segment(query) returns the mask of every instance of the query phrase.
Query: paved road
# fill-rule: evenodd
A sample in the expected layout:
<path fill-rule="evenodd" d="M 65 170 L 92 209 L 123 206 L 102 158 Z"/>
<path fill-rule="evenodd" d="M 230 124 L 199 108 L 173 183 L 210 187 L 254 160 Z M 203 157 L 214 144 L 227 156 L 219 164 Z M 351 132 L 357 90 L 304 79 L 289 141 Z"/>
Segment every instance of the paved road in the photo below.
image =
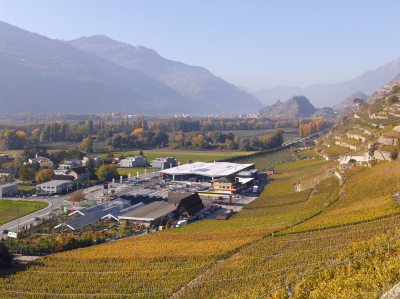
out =
<path fill-rule="evenodd" d="M 69 203 L 70 195 L 66 195 L 61 197 L 29 197 L 29 199 L 13 198 L 2 198 L 5 200 L 15 200 L 38 201 L 47 202 L 48 206 L 40 210 L 19 218 L 0 226 L 0 237 L 3 237 L 3 230 L 8 230 L 15 233 L 18 229 L 18 227 L 22 227 L 26 225 L 29 225 L 36 222 L 34 219 L 36 217 L 45 218 L 43 217 L 48 217 L 48 213 L 52 212 L 56 213 L 61 212 L 61 206 L 65 204 L 68 206 L 74 205 L 70 201 Z M 84 190 L 85 193 L 92 192 L 101 187 L 95 186 Z"/>

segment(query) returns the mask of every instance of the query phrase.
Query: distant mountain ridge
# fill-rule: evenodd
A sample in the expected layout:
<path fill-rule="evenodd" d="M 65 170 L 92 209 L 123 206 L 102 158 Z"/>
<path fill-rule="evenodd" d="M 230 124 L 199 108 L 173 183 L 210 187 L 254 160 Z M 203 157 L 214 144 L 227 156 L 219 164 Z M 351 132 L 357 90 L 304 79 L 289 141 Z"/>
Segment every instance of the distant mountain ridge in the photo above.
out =
<path fill-rule="evenodd" d="M 253 96 L 241 91 L 236 93 L 237 88 L 216 77 L 212 77 L 207 70 L 200 68 L 209 82 L 222 82 L 226 89 L 221 89 L 221 98 L 217 99 L 218 94 L 214 93 L 214 97 L 210 97 L 208 102 L 204 99 L 194 100 L 146 74 L 139 70 L 125 67 L 61 41 L 54 40 L 19 28 L 0 21 L 0 69 L 0 87 L 2 92 L 0 98 L 1 112 L 17 113 L 22 112 L 43 113 L 52 112 L 75 113 L 91 113 L 120 112 L 124 114 L 157 114 L 180 113 L 236 113 L 255 112 L 262 106 Z M 96 43 L 104 47 L 108 47 L 113 44 L 123 48 L 119 43 L 103 37 L 97 37 Z M 158 56 L 157 52 L 138 47 L 137 52 L 145 52 L 148 57 Z M 213 91 L 213 86 L 206 84 L 200 93 L 207 94 L 207 87 Z M 158 68 L 156 64 L 152 68 L 155 73 Z"/>
<path fill-rule="evenodd" d="M 80 50 L 70 45 L 44 37 L 38 34 L 34 34 L 0 21 L 0 66 L 3 71 L 0 75 L 1 101 L 2 112 L 26 112 L 41 113 L 51 112 L 86 113 L 90 112 L 97 113 L 116 111 L 133 114 L 138 113 L 164 113 L 183 112 L 191 107 L 186 98 L 167 86 L 138 71 L 125 68 L 109 62 L 92 54 Z"/>
<path fill-rule="evenodd" d="M 294 86 L 290 85 L 260 90 L 252 93 L 265 105 L 270 105 L 278 99 L 286 99 L 291 97 L 296 94 L 304 94 L 308 99 L 314 103 L 318 103 L 317 107 L 327 106 L 331 107 L 339 103 L 345 99 L 351 94 L 357 91 L 361 91 L 365 94 L 369 95 L 381 88 L 388 82 L 397 76 L 400 72 L 400 57 L 396 58 L 375 70 L 368 71 L 361 75 L 351 80 L 335 84 L 318 84 L 307 87 Z"/>
<path fill-rule="evenodd" d="M 229 113 L 240 112 L 244 113 L 249 112 L 255 112 L 263 106 L 254 96 L 223 80 L 215 76 L 205 68 L 196 66 L 190 66 L 183 63 L 166 59 L 159 55 L 155 50 L 140 46 L 134 46 L 113 40 L 103 35 L 98 35 L 89 37 L 82 37 L 78 39 L 67 42 L 81 50 L 94 54 L 116 64 L 143 72 L 152 78 L 165 84 L 178 92 L 185 97 L 191 99 L 194 104 L 198 104 L 198 111 L 205 112 L 222 112 Z"/>

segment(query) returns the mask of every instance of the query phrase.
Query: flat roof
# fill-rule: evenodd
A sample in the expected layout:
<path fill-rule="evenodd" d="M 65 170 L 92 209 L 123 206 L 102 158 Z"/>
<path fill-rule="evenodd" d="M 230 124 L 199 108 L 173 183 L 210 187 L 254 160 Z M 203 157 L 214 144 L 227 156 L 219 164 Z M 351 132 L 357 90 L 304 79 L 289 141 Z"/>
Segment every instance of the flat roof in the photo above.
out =
<path fill-rule="evenodd" d="M 197 175 L 209 177 L 221 177 L 231 175 L 253 166 L 254 168 L 254 164 L 240 164 L 228 162 L 213 162 L 209 163 L 201 162 L 194 162 L 196 163 L 186 164 L 159 171 L 162 173 L 172 175 Z"/>
<path fill-rule="evenodd" d="M 136 220 L 144 220 L 151 221 L 169 214 L 173 212 L 176 208 L 175 204 L 173 204 L 161 201 L 157 201 L 129 212 L 118 217 L 119 219 Z"/>
<path fill-rule="evenodd" d="M 3 184 L 0 184 L 0 188 L 8 187 L 18 185 L 17 183 L 7 183 Z"/>
<path fill-rule="evenodd" d="M 71 180 L 53 180 L 51 181 L 50 181 L 43 183 L 37 185 L 37 186 L 50 185 L 52 186 L 53 184 L 54 186 L 61 185 L 67 183 L 72 183 Z"/>

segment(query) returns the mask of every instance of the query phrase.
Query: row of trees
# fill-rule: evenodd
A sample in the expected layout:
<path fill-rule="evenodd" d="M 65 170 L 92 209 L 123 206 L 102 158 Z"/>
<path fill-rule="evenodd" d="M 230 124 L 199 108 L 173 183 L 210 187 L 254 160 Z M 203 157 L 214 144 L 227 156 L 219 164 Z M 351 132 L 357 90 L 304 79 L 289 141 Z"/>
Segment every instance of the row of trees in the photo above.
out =
<path fill-rule="evenodd" d="M 273 134 L 266 134 L 261 140 L 257 135 L 250 139 L 251 138 L 239 138 L 232 133 L 225 134 L 225 133 L 219 131 L 205 133 L 198 131 L 187 133 L 186 134 L 182 132 L 174 133 L 170 139 L 170 142 L 174 148 L 185 149 L 213 149 L 217 148 L 222 149 L 234 150 L 238 149 L 242 151 L 257 150 L 263 150 L 270 149 L 281 146 L 283 143 L 283 129 L 276 129 Z"/>
<path fill-rule="evenodd" d="M 299 133 L 301 137 L 305 137 L 319 132 L 331 126 L 331 121 L 324 119 L 316 119 L 314 120 L 313 120 L 309 123 L 308 124 L 300 125 L 299 129 Z"/>

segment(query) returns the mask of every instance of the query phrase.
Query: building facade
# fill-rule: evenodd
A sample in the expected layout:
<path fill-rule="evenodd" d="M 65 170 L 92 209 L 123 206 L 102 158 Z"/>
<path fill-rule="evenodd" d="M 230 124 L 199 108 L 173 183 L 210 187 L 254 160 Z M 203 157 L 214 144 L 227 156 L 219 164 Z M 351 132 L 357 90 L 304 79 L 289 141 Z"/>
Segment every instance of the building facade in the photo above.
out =
<path fill-rule="evenodd" d="M 155 168 L 164 169 L 172 168 L 177 166 L 177 162 L 175 158 L 171 157 L 162 157 L 156 159 L 151 162 L 151 166 Z"/>
<path fill-rule="evenodd" d="M 45 183 L 39 184 L 36 186 L 36 190 L 37 194 L 44 194 L 42 195 L 49 194 L 58 194 L 67 192 L 67 190 L 72 190 L 72 181 L 70 180 L 53 180 L 55 181 L 50 181 Z"/>
<path fill-rule="evenodd" d="M 4 184 L 0 185 L 0 196 L 3 197 L 12 197 L 17 195 L 18 193 L 18 184 L 16 183 L 6 183 L 8 184 Z"/>
<path fill-rule="evenodd" d="M 145 157 L 139 156 L 135 156 L 133 157 L 127 157 L 123 159 L 120 160 L 118 164 L 119 167 L 130 167 L 128 168 L 134 167 L 138 167 L 145 166 L 147 163 L 147 161 Z"/>

